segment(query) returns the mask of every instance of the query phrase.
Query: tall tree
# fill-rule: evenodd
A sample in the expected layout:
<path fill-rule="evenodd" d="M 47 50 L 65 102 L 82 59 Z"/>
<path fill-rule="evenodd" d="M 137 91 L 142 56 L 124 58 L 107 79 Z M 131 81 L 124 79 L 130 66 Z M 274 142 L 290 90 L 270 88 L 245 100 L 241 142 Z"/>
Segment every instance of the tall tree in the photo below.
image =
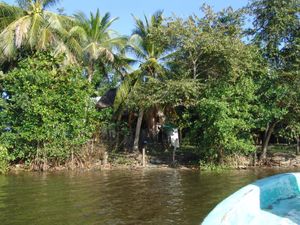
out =
<path fill-rule="evenodd" d="M 199 95 L 198 103 L 195 111 L 190 112 L 194 118 L 194 122 L 191 122 L 192 138 L 196 140 L 204 159 L 211 160 L 218 160 L 219 163 L 223 163 L 224 156 L 239 152 L 249 152 L 255 150 L 250 130 L 254 127 L 252 110 L 256 98 L 255 93 L 258 87 L 255 83 L 254 78 L 260 75 L 262 69 L 256 66 L 261 62 L 261 58 L 257 53 L 257 49 L 253 46 L 245 44 L 242 40 L 243 13 L 240 11 L 235 11 L 228 9 L 218 13 L 214 13 L 209 7 L 204 7 L 205 16 L 202 18 L 194 17 L 189 19 L 184 25 L 189 27 L 187 35 L 193 35 L 193 29 L 197 30 L 199 37 L 194 37 L 196 41 L 190 44 L 188 40 L 183 42 L 183 53 L 191 51 L 188 49 L 198 49 L 193 54 L 197 62 L 197 73 L 196 80 L 204 85 L 204 89 Z M 190 69 L 189 77 L 194 78 L 194 70 Z M 179 65 L 188 69 L 188 61 Z M 184 57 L 179 53 L 178 57 L 184 60 Z M 189 68 L 194 68 L 192 63 Z"/>
<path fill-rule="evenodd" d="M 269 64 L 269 70 L 268 74 L 262 82 L 260 93 L 260 98 L 262 113 L 261 125 L 265 127 L 264 130 L 265 134 L 263 140 L 261 159 L 265 159 L 270 138 L 275 126 L 286 117 L 291 109 L 291 105 L 296 105 L 290 100 L 295 99 L 295 95 L 300 87 L 293 85 L 299 77 L 299 57 L 300 29 L 299 12 L 300 8 L 299 0 L 253 0 L 249 6 L 251 12 L 254 17 L 252 35 L 254 35 L 253 41 L 260 47 L 263 55 Z"/>
<path fill-rule="evenodd" d="M 147 76 L 156 79 L 161 79 L 164 73 L 165 69 L 163 66 L 162 61 L 166 53 L 166 49 L 162 48 L 162 46 L 155 42 L 151 35 L 154 29 L 162 26 L 163 20 L 163 11 L 157 11 L 148 19 L 145 15 L 144 21 L 138 18 L 134 17 L 135 23 L 135 28 L 129 41 L 129 49 L 136 57 L 139 64 L 140 64 L 139 69 L 127 77 L 119 89 L 117 95 L 115 107 L 116 106 L 120 105 L 130 92 L 134 91 L 134 89 L 143 83 L 147 81 Z M 137 152 L 139 143 L 140 137 L 141 126 L 143 119 L 145 113 L 144 108 L 140 107 L 137 121 L 134 141 L 133 150 Z"/>

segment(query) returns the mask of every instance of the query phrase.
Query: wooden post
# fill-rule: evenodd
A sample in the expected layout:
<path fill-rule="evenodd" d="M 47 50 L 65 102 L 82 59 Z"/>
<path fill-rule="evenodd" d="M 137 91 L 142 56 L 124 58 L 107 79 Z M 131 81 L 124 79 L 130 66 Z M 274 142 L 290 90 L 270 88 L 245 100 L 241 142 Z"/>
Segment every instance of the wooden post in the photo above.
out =
<path fill-rule="evenodd" d="M 174 146 L 172 159 L 173 163 L 175 162 L 175 158 L 176 146 Z"/>
<path fill-rule="evenodd" d="M 257 152 L 255 149 L 255 152 L 253 154 L 253 166 L 256 166 L 257 162 Z"/>
<path fill-rule="evenodd" d="M 103 158 L 103 163 L 102 161 L 103 166 L 106 166 L 107 164 L 108 158 L 108 154 L 105 150 Z"/>
<path fill-rule="evenodd" d="M 142 164 L 144 168 L 146 166 L 146 162 L 145 158 L 146 154 L 145 152 L 145 148 L 143 148 L 142 151 Z"/>
<path fill-rule="evenodd" d="M 73 171 L 74 168 L 74 153 L 72 148 L 71 157 L 71 165 Z"/>
<path fill-rule="evenodd" d="M 297 143 L 296 146 L 297 144 L 296 149 L 296 155 L 299 155 L 300 153 L 300 137 L 297 137 L 296 140 Z"/>

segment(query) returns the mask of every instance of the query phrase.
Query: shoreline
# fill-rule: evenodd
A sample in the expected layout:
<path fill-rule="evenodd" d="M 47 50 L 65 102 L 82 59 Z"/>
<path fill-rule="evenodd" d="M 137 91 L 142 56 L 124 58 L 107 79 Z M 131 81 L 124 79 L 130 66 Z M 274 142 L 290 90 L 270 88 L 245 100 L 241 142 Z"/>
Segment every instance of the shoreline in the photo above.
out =
<path fill-rule="evenodd" d="M 141 166 L 131 165 L 118 165 L 114 164 L 114 165 L 109 164 L 105 166 L 100 165 L 102 166 L 97 165 L 97 164 L 86 167 L 77 167 L 71 168 L 67 166 L 51 167 L 45 171 L 41 170 L 35 170 L 24 165 L 20 164 L 15 164 L 17 165 L 12 165 L 9 167 L 8 174 L 10 173 L 23 172 L 34 172 L 45 173 L 49 172 L 70 171 L 81 171 L 85 172 L 92 171 L 103 171 L 124 170 L 153 170 L 157 169 L 166 170 L 164 169 L 173 170 L 189 170 L 194 171 L 199 170 L 200 172 L 200 167 L 194 166 L 179 165 L 175 167 L 170 166 L 172 165 L 165 164 L 161 164 L 157 165 L 151 164 L 145 166 L 145 167 Z"/>
<path fill-rule="evenodd" d="M 190 161 L 179 159 L 173 163 L 170 159 L 163 158 L 162 156 L 147 156 L 145 166 L 143 166 L 141 155 L 131 154 L 112 155 L 104 160 L 105 159 L 92 158 L 88 161 L 80 163 L 75 163 L 71 161 L 67 161 L 62 164 L 53 163 L 37 165 L 33 163 L 29 164 L 19 163 L 13 164 L 9 166 L 8 173 L 13 173 L 21 171 L 28 172 L 45 172 L 68 171 L 98 171 L 121 170 L 140 170 L 163 169 L 191 170 L 206 171 L 244 170 L 251 169 L 294 169 L 300 168 L 300 156 L 293 154 L 281 152 L 277 152 L 269 155 L 263 162 L 256 161 L 255 164 L 251 155 L 248 156 L 234 155 L 225 159 L 224 164 L 220 165 L 213 163 L 200 163 L 199 159 L 195 159 Z"/>
<path fill-rule="evenodd" d="M 77 167 L 71 168 L 67 166 L 52 167 L 45 171 L 41 170 L 34 170 L 25 165 L 17 164 L 9 167 L 7 174 L 13 174 L 21 172 L 30 173 L 34 173 L 71 172 L 78 172 L 101 171 L 105 171 L 124 170 L 124 171 L 128 170 L 132 170 L 136 171 L 141 170 L 173 170 L 188 171 L 211 172 L 220 172 L 232 170 L 245 170 L 260 169 L 264 170 L 273 169 L 299 169 L 300 167 L 292 166 L 267 166 L 265 165 L 247 166 L 231 167 L 227 165 L 220 166 L 216 166 L 216 168 L 212 169 L 204 169 L 199 166 L 193 165 L 180 165 L 174 166 L 166 164 L 158 164 L 160 165 L 149 164 L 145 167 L 141 166 L 129 165 L 112 165 L 100 166 L 96 164 L 86 167 Z"/>

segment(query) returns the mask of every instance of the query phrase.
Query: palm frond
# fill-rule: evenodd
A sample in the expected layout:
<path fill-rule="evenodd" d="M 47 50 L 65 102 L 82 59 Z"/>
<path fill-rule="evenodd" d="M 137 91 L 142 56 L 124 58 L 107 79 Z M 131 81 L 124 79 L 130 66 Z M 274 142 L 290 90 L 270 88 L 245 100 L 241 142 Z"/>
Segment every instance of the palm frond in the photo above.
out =
<path fill-rule="evenodd" d="M 48 47 L 50 43 L 52 43 L 54 39 L 53 38 L 53 33 L 47 28 L 45 28 L 41 30 L 40 33 L 39 39 L 37 45 L 38 49 L 45 50 L 47 50 L 47 46 Z"/>
<path fill-rule="evenodd" d="M 16 47 L 14 43 L 14 34 L 13 30 L 9 29 L 7 29 L 3 31 L 0 36 L 0 44 L 1 56 L 0 56 L 3 60 L 6 59 L 10 60 L 15 54 L 16 50 Z"/>
<path fill-rule="evenodd" d="M 155 12 L 151 17 L 151 25 L 154 27 L 156 27 L 162 24 L 163 20 L 163 11 L 161 10 L 159 10 Z"/>
<path fill-rule="evenodd" d="M 147 33 L 147 28 L 143 22 L 143 21 L 133 15 L 132 15 L 134 19 L 135 23 L 135 28 L 132 33 L 134 35 L 138 35 L 143 38 L 146 38 L 148 31 Z"/>
<path fill-rule="evenodd" d="M 146 50 L 143 46 L 143 42 L 144 40 L 137 34 L 133 34 L 130 38 L 127 45 L 127 49 L 128 51 L 133 53 L 137 58 L 141 60 L 145 60 L 148 56 L 148 54 Z"/>
<path fill-rule="evenodd" d="M 66 55 L 65 56 L 65 64 L 78 64 L 78 63 L 75 56 L 70 50 L 68 46 L 63 42 L 58 40 L 55 40 L 56 45 L 54 51 L 53 50 L 54 56 L 56 56 L 62 54 Z"/>
<path fill-rule="evenodd" d="M 64 28 L 63 24 L 65 24 L 67 19 L 68 20 L 70 19 L 64 16 L 59 15 L 49 11 L 44 11 L 44 17 L 45 15 L 44 22 L 45 20 L 45 25 L 51 27 L 51 29 L 58 31 L 58 32 L 64 30 Z"/>
<path fill-rule="evenodd" d="M 24 43 L 24 40 L 27 39 L 29 30 L 30 30 L 31 22 L 30 17 L 28 16 L 24 16 L 26 17 L 21 18 L 16 25 L 15 30 L 15 44 L 16 48 L 20 48 Z"/>
<path fill-rule="evenodd" d="M 112 38 L 104 40 L 101 42 L 101 46 L 104 47 L 105 47 L 111 50 L 116 49 L 121 50 L 126 45 L 127 41 L 127 37 L 115 37 L 117 38 Z"/>
<path fill-rule="evenodd" d="M 86 32 L 84 28 L 80 26 L 75 26 L 71 28 L 68 32 L 68 38 L 72 37 L 76 39 L 81 43 L 87 42 L 88 41 Z"/>
<path fill-rule="evenodd" d="M 46 9 L 57 5 L 60 1 L 61 0 L 41 0 L 43 7 L 43 9 Z"/>
<path fill-rule="evenodd" d="M 60 0 L 16 0 L 17 3 L 19 7 L 25 10 L 29 10 L 33 8 L 32 7 L 38 6 L 42 8 L 43 10 L 53 6 L 57 5 L 58 2 L 60 2 Z"/>
<path fill-rule="evenodd" d="M 8 25 L 22 16 L 24 16 L 24 11 L 18 7 L 8 5 L 8 4 L 0 2 L 0 30 L 2 30 L 8 26 Z"/>
<path fill-rule="evenodd" d="M 0 37 L 0 48 L 2 53 L 2 57 L 6 58 L 11 59 L 16 51 L 17 48 L 19 48 L 24 45 L 28 36 L 28 32 L 30 24 L 30 17 L 28 16 L 24 16 L 26 17 L 22 17 L 19 19 L 10 24 L 1 32 Z"/>
<path fill-rule="evenodd" d="M 128 58 L 125 54 L 121 54 L 119 55 L 114 55 L 114 64 L 113 62 L 114 69 L 116 72 L 117 73 L 123 78 L 127 76 L 129 72 L 133 70 L 132 66 L 136 63 L 136 60 L 131 58 Z"/>
<path fill-rule="evenodd" d="M 113 107 L 115 112 L 119 110 L 123 107 L 124 104 L 128 98 L 130 94 L 134 89 L 135 88 L 141 84 L 139 84 L 140 80 L 139 77 L 141 73 L 141 71 L 139 70 L 137 70 L 125 77 L 124 81 L 122 83 L 119 87 L 117 91 Z"/>
<path fill-rule="evenodd" d="M 28 36 L 28 40 L 29 46 L 33 49 L 34 49 L 37 43 L 37 42 L 39 35 L 40 30 L 42 23 L 43 23 L 42 18 L 39 14 L 34 14 L 31 18 L 31 25 Z"/>
<path fill-rule="evenodd" d="M 74 55 L 72 57 L 77 59 L 76 61 L 80 60 L 80 62 L 83 56 L 83 51 L 81 46 L 77 39 L 72 37 L 67 38 L 65 41 L 64 41 L 66 45 L 67 47 L 68 45 L 69 54 L 70 54 Z"/>
<path fill-rule="evenodd" d="M 83 50 L 87 58 L 94 61 L 97 60 L 100 54 L 99 50 L 98 52 L 98 47 L 97 43 L 93 42 L 91 43 L 89 43 Z"/>
<path fill-rule="evenodd" d="M 16 0 L 17 3 L 19 7 L 25 10 L 28 10 L 31 5 L 33 2 L 32 0 Z"/>

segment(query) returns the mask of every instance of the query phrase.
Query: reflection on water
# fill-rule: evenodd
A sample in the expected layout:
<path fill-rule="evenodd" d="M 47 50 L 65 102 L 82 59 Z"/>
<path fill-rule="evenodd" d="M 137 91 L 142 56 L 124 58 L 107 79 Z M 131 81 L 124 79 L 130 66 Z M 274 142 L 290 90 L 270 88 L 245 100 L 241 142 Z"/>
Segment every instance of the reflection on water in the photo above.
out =
<path fill-rule="evenodd" d="M 5 176 L 1 176 L 0 174 L 0 213 L 4 208 L 5 210 L 5 204 L 3 200 L 4 199 L 5 199 L 7 194 L 5 193 L 7 192 L 2 191 L 7 184 L 7 177 Z M 0 215 L 1 217 L 1 213 Z"/>
<path fill-rule="evenodd" d="M 225 197 L 243 186 L 259 178 L 286 171 L 278 170 L 267 170 L 227 171 L 223 173 L 201 173 L 197 171 L 161 170 L 119 170 L 113 171 L 41 174 L 37 173 L 23 173 L 18 175 L 0 176 L 0 217 L 1 225 L 61 225 L 66 225 L 127 224 L 188 224 L 199 224 L 212 208 Z"/>

